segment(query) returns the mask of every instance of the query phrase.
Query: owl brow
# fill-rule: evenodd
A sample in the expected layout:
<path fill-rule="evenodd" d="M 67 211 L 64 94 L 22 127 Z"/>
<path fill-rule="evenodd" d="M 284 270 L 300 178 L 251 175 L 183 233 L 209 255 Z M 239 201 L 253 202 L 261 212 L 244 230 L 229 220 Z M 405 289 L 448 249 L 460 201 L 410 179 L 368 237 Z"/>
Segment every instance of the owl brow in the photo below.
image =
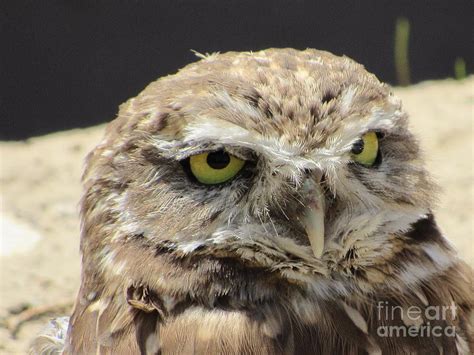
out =
<path fill-rule="evenodd" d="M 183 160 L 190 157 L 190 156 L 213 151 L 223 150 L 242 159 L 247 160 L 253 159 L 255 152 L 248 148 L 237 144 L 226 144 L 204 140 L 190 141 L 185 142 L 181 141 L 163 142 L 155 146 L 163 157 L 174 160 Z"/>
<path fill-rule="evenodd" d="M 182 132 L 184 136 L 182 140 L 159 140 L 154 139 L 152 143 L 160 152 L 164 156 L 173 159 L 181 160 L 193 155 L 208 151 L 223 149 L 241 158 L 248 159 L 255 156 L 257 152 L 255 148 L 259 146 L 255 140 L 260 140 L 246 129 L 225 121 L 213 118 L 205 119 L 201 118 L 186 126 Z"/>
<path fill-rule="evenodd" d="M 334 158 L 334 146 L 329 149 L 323 149 L 318 151 L 315 157 L 304 154 L 301 145 L 296 143 L 292 144 L 282 141 L 278 138 L 272 138 L 225 121 L 213 118 L 201 118 L 194 121 L 186 126 L 183 132 L 183 140 L 156 140 L 152 143 L 160 151 L 160 155 L 166 158 L 176 160 L 182 160 L 201 152 L 225 148 L 228 152 L 246 160 L 250 157 L 262 156 L 266 158 L 274 164 L 288 165 L 295 166 L 300 170 L 307 168 L 321 167 L 320 164 L 329 159 L 330 163 Z"/>
<path fill-rule="evenodd" d="M 226 146 L 233 146 L 252 151 L 256 154 L 268 157 L 273 160 L 279 159 L 291 161 L 301 154 L 301 147 L 297 144 L 288 144 L 281 141 L 279 137 L 266 136 L 258 132 L 242 127 L 230 122 L 212 118 L 201 118 L 193 122 L 186 127 L 184 132 L 185 136 L 183 142 L 195 142 L 200 140 L 217 142 Z"/>

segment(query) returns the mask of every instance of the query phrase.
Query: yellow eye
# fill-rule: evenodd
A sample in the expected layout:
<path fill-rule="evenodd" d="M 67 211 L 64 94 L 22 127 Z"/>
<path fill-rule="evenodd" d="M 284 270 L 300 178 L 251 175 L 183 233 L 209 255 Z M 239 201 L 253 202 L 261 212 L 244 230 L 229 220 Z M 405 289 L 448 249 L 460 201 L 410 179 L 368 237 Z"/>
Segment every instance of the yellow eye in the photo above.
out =
<path fill-rule="evenodd" d="M 372 166 L 375 162 L 377 158 L 378 152 L 378 140 L 376 132 L 369 132 L 364 134 L 360 140 L 355 143 L 351 150 L 354 161 L 368 167 Z"/>
<path fill-rule="evenodd" d="M 245 161 L 240 159 L 221 150 L 222 151 L 208 152 L 191 156 L 189 160 L 191 172 L 198 181 L 204 184 L 209 184 L 209 185 L 222 183 L 227 181 L 234 177 L 243 168 Z"/>

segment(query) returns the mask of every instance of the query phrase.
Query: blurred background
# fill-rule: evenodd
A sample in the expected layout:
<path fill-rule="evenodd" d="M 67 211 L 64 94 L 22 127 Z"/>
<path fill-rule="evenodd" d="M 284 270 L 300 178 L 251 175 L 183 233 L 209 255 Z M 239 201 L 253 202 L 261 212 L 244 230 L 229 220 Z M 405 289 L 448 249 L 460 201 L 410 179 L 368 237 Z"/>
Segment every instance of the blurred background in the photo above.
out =
<path fill-rule="evenodd" d="M 433 0 L 429 1 L 397 0 L 335 1 L 274 0 L 268 1 L 244 0 L 162 0 L 158 1 L 130 0 L 33 1 L 5 0 L 0 2 L 0 33 L 2 46 L 0 58 L 0 140 L 17 140 L 65 129 L 90 126 L 113 119 L 120 103 L 135 95 L 156 78 L 174 72 L 185 64 L 196 59 L 190 48 L 202 53 L 233 50 L 255 50 L 271 47 L 317 48 L 348 56 L 363 64 L 383 81 L 404 85 L 430 79 L 465 76 L 473 71 L 472 23 L 474 2 L 457 0 Z"/>

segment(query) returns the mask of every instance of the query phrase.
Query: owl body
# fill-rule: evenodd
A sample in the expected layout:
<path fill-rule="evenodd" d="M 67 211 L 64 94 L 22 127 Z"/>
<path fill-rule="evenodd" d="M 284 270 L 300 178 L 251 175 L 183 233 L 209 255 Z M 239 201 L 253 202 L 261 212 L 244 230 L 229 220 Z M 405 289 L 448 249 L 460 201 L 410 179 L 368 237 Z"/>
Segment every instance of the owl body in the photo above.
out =
<path fill-rule="evenodd" d="M 423 165 L 418 143 L 407 127 L 407 116 L 388 88 L 353 60 L 317 50 L 272 49 L 253 53 L 229 53 L 208 55 L 171 76 L 161 78 L 122 106 L 116 120 L 109 124 L 104 139 L 87 158 L 82 204 L 82 282 L 70 323 L 64 350 L 65 354 L 316 354 L 390 354 L 427 353 L 459 354 L 472 352 L 472 271 L 461 262 L 439 231 L 432 212 L 436 189 Z"/>

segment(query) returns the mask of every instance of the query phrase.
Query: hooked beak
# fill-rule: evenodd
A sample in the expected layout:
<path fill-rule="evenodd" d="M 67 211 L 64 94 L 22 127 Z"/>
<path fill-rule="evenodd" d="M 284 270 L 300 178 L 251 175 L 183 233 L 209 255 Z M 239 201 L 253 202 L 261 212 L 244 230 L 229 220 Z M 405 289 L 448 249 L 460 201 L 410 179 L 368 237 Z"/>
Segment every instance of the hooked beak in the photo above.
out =
<path fill-rule="evenodd" d="M 307 178 L 303 186 L 304 195 L 306 196 L 306 202 L 303 215 L 301 221 L 304 227 L 310 243 L 314 256 L 318 258 L 322 256 L 324 249 L 324 217 L 325 205 L 324 207 L 325 199 L 320 184 L 322 173 L 314 173 L 313 175 Z"/>

